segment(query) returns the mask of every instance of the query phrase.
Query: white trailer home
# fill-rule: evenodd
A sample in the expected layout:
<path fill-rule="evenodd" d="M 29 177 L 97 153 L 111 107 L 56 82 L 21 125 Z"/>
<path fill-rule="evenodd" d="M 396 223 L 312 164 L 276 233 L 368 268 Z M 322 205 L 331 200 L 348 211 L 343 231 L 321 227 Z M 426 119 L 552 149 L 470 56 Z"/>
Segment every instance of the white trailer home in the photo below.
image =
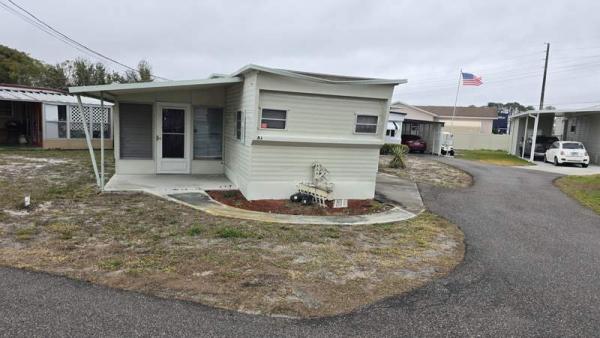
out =
<path fill-rule="evenodd" d="M 355 77 L 310 73 L 249 65 L 230 75 L 215 75 L 202 80 L 103 85 L 70 88 L 71 93 L 107 98 L 114 102 L 114 123 L 116 175 L 149 175 L 170 174 L 193 175 L 222 175 L 241 191 L 248 200 L 286 198 L 295 192 L 297 183 L 311 181 L 311 164 L 318 162 L 328 169 L 330 182 L 334 184 L 333 197 L 343 199 L 365 199 L 374 197 L 379 149 L 384 142 L 390 103 L 394 86 L 407 81 Z"/>

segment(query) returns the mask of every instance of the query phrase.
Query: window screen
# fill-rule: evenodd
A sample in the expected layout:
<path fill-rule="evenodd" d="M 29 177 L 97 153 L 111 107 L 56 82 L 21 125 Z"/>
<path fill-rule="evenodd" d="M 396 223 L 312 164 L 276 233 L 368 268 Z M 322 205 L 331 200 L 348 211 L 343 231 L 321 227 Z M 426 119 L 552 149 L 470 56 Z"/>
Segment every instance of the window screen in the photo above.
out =
<path fill-rule="evenodd" d="M 262 109 L 261 124 L 261 129 L 285 129 L 286 125 L 287 111 L 283 110 L 267 109 Z"/>
<path fill-rule="evenodd" d="M 123 104 L 119 104 L 120 151 L 120 157 L 124 159 L 130 158 L 135 159 L 152 159 L 152 145 L 153 141 L 152 122 L 152 105 L 144 104 Z"/>
<path fill-rule="evenodd" d="M 355 133 L 376 133 L 377 130 L 378 116 L 370 115 L 364 115 L 358 114 L 356 117 Z"/>
<path fill-rule="evenodd" d="M 223 116 L 222 109 L 198 107 L 194 108 L 194 159 L 222 159 L 222 142 Z"/>

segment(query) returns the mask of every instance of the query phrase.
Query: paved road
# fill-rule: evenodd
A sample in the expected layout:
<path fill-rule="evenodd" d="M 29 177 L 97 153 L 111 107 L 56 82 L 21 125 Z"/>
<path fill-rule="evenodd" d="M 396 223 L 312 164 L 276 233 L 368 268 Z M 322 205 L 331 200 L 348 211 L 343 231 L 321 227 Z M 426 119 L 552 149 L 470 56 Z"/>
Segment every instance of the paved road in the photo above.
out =
<path fill-rule="evenodd" d="M 299 321 L 246 315 L 213 309 L 192 303 L 164 300 L 133 293 L 112 290 L 53 276 L 10 269 L 0 269 L 0 334 L 8 336 L 82 336 L 87 335 L 120 336 L 159 335 L 170 336 L 307 336 L 436 336 L 459 335 L 508 336 L 600 336 L 600 217 L 569 199 L 550 184 L 555 175 L 519 169 L 493 167 L 454 160 L 455 165 L 466 169 L 474 175 L 476 182 L 472 188 L 456 191 L 421 186 L 425 204 L 432 210 L 460 225 L 466 234 L 467 250 L 465 261 L 449 276 L 406 296 L 392 298 L 351 314 L 332 318 Z"/>

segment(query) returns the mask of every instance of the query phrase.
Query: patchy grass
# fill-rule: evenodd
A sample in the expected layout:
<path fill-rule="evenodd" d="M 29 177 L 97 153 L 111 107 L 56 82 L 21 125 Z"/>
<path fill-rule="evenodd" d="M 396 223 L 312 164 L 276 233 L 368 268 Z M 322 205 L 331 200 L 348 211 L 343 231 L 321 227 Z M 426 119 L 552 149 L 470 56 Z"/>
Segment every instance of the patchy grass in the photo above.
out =
<path fill-rule="evenodd" d="M 388 155 L 384 155 L 380 156 L 379 166 L 379 170 L 383 172 L 411 180 L 418 183 L 424 183 L 451 188 L 458 188 L 467 187 L 472 184 L 472 177 L 467 173 L 457 168 L 424 156 L 412 155 L 408 154 L 405 162 L 406 168 L 392 168 L 388 165 L 392 157 Z"/>
<path fill-rule="evenodd" d="M 458 150 L 455 157 L 463 159 L 482 162 L 502 166 L 519 166 L 532 165 L 529 162 L 516 156 L 509 154 L 505 151 L 499 150 Z"/>
<path fill-rule="evenodd" d="M 272 224 L 215 217 L 187 207 L 148 195 L 136 193 L 98 194 L 94 186 L 93 174 L 86 151 L 34 151 L 0 150 L 0 236 L 0 265 L 53 273 L 121 289 L 138 291 L 162 297 L 190 300 L 218 307 L 251 313 L 305 317 L 339 314 L 390 296 L 409 291 L 451 271 L 463 257 L 463 237 L 459 229 L 440 217 L 427 213 L 408 221 L 390 224 L 362 226 L 321 226 Z M 32 208 L 24 210 L 18 208 L 24 193 L 32 195 Z"/>
<path fill-rule="evenodd" d="M 591 175 L 587 176 L 567 176 L 556 179 L 555 184 L 564 192 L 581 203 L 583 205 L 593 210 L 600 215 L 600 175 Z"/>

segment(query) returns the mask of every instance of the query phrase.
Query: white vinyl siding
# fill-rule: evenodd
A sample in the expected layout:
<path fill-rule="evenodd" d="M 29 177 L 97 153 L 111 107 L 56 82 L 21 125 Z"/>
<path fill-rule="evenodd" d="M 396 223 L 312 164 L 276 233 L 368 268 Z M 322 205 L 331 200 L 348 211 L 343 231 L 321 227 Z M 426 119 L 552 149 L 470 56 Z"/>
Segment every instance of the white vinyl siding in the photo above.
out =
<path fill-rule="evenodd" d="M 243 84 L 238 84 L 228 87 L 226 91 L 224 115 L 224 144 L 223 161 L 227 177 L 238 186 L 243 193 L 247 194 L 247 186 L 250 175 L 250 168 L 251 146 L 247 139 L 253 136 L 247 129 L 250 122 L 253 126 L 256 121 L 256 75 L 248 74 Z M 242 111 L 241 132 L 241 140 L 237 140 L 236 135 L 236 116 L 238 111 Z"/>
<path fill-rule="evenodd" d="M 340 97 L 289 93 L 269 91 L 261 91 L 259 106 L 263 109 L 279 109 L 287 111 L 285 137 L 293 137 L 317 139 L 322 138 L 334 138 L 340 140 L 346 140 L 350 142 L 360 140 L 373 140 L 380 139 L 383 143 L 383 135 L 380 131 L 382 127 L 377 128 L 377 134 L 355 134 L 355 121 L 357 113 L 378 116 L 378 125 L 386 114 L 387 104 L 386 100 Z M 259 124 L 258 129 L 259 136 L 282 135 L 280 130 L 261 129 Z"/>
<path fill-rule="evenodd" d="M 334 195 L 343 196 L 343 198 L 355 198 L 360 199 L 373 197 L 375 180 L 378 168 L 379 148 L 341 147 L 282 146 L 260 145 L 254 145 L 252 152 L 252 186 L 256 187 L 248 197 L 249 199 L 272 198 L 286 198 L 295 191 L 297 182 L 311 181 L 312 177 L 311 164 L 316 161 L 324 165 L 329 172 L 328 178 L 334 185 Z M 273 197 L 266 197 L 268 193 Z"/>

